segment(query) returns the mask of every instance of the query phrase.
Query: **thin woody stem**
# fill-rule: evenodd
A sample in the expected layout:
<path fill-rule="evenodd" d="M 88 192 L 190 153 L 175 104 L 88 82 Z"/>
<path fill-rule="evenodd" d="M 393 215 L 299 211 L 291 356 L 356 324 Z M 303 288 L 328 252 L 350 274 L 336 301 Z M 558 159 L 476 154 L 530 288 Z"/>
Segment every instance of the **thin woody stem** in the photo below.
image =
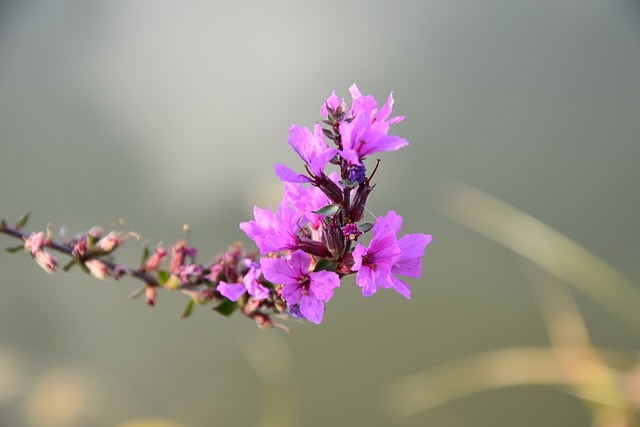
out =
<path fill-rule="evenodd" d="M 133 269 L 97 256 L 87 255 L 77 261 L 86 261 L 90 259 L 100 259 L 114 276 L 127 275 L 140 280 L 144 282 L 147 286 L 156 287 L 160 286 L 157 277 L 148 273 L 142 268 Z M 30 233 L 24 232 L 17 228 L 11 227 L 6 224 L 6 221 L 2 220 L 0 223 L 0 233 L 2 233 L 24 241 L 30 236 Z M 47 238 L 43 246 L 71 257 L 77 258 L 73 251 L 73 247 L 59 243 Z"/>

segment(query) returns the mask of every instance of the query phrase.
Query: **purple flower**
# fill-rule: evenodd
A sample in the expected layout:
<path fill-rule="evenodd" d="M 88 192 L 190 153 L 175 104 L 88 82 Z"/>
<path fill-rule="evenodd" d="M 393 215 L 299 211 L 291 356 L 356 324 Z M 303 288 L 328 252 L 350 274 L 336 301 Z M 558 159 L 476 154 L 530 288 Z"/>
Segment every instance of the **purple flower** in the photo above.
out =
<path fill-rule="evenodd" d="M 337 152 L 337 148 L 329 147 L 324 140 L 322 128 L 318 123 L 314 127 L 313 135 L 308 128 L 294 125 L 289 129 L 289 143 L 294 149 L 300 157 L 308 166 L 311 172 L 315 176 L 323 176 L 326 164 L 334 157 Z M 311 182 L 310 178 L 304 175 L 298 174 L 285 165 L 276 164 L 275 171 L 282 181 L 289 182 Z"/>
<path fill-rule="evenodd" d="M 345 110 L 345 105 L 344 101 L 337 97 L 335 90 L 334 90 L 325 103 L 321 106 L 320 111 L 321 115 L 326 119 L 327 119 L 329 115 L 328 109 L 335 111 L 333 112 L 341 111 Z"/>
<path fill-rule="evenodd" d="M 283 199 L 275 215 L 270 209 L 262 209 L 254 206 L 254 213 L 255 221 L 244 222 L 240 223 L 240 227 L 256 244 L 263 255 L 272 252 L 278 252 L 284 250 L 295 250 L 298 246 L 298 240 L 297 235 L 298 227 L 297 222 L 300 216 L 300 214 L 292 209 L 288 204 L 286 200 Z"/>
<path fill-rule="evenodd" d="M 265 299 L 269 297 L 269 289 L 262 285 L 258 280 L 262 274 L 260 263 L 251 260 L 247 258 L 244 261 L 245 266 L 249 267 L 249 271 L 244 275 L 243 279 L 243 283 L 247 291 L 250 295 L 256 299 Z"/>
<path fill-rule="evenodd" d="M 197 264 L 183 264 L 178 267 L 176 273 L 180 280 L 181 285 L 189 285 L 189 277 L 199 277 L 202 273 L 202 267 Z"/>
<path fill-rule="evenodd" d="M 393 286 L 399 293 L 409 299 L 411 291 L 407 283 L 396 277 L 395 275 L 410 276 L 408 277 L 419 278 L 422 270 L 422 260 L 426 247 L 432 241 L 432 236 L 419 233 L 415 234 L 407 234 L 398 240 L 398 245 L 401 251 L 401 255 L 396 261 L 391 271 Z"/>
<path fill-rule="evenodd" d="M 366 249 L 360 242 L 353 251 L 354 264 L 351 271 L 357 271 L 356 280 L 357 285 L 362 288 L 362 292 L 365 297 L 369 297 L 378 291 L 378 287 L 388 288 L 393 286 L 391 271 L 394 263 L 401 253 L 395 234 L 389 233 L 376 236 L 375 235 Z"/>
<path fill-rule="evenodd" d="M 370 154 L 383 151 L 393 151 L 408 145 L 406 139 L 388 134 L 390 125 L 402 121 L 405 116 L 399 116 L 388 119 L 394 102 L 392 92 L 382 108 L 378 110 L 376 102 L 372 95 L 363 96 L 355 84 L 349 88 L 353 99 L 353 104 L 350 110 L 350 116 L 352 120 L 341 121 L 339 128 L 342 139 L 343 150 L 339 154 L 352 165 L 360 165 L 363 158 Z"/>
<path fill-rule="evenodd" d="M 312 239 L 320 241 L 320 234 L 325 216 L 313 213 L 314 212 L 330 203 L 328 198 L 321 189 L 315 186 L 304 186 L 297 183 L 285 182 L 284 185 L 285 188 L 283 200 L 285 200 L 298 211 L 301 213 L 301 219 L 304 221 L 299 223 L 302 227 L 308 222 L 311 227 Z M 328 176 L 332 182 L 337 183 L 339 179 L 339 175 L 335 172 Z"/>
<path fill-rule="evenodd" d="M 421 258 L 424 254 L 426 246 L 431 242 L 431 236 L 423 234 L 408 234 L 397 240 L 396 236 L 402 226 L 402 218 L 393 211 L 389 211 L 386 217 L 378 217 L 377 221 L 372 230 L 373 238 L 366 249 L 360 242 L 353 251 L 354 265 L 351 270 L 357 271 L 356 282 L 362 288 L 364 297 L 372 296 L 380 288 L 392 288 L 410 300 L 410 288 L 406 283 L 394 276 L 400 275 L 418 278 L 421 273 Z"/>
<path fill-rule="evenodd" d="M 339 276 L 333 272 L 327 271 L 309 272 L 311 261 L 310 257 L 300 249 L 293 253 L 289 259 L 262 257 L 261 262 L 262 272 L 266 279 L 276 284 L 283 284 L 282 295 L 290 307 L 299 304 L 300 313 L 308 320 L 317 324 L 321 323 L 324 311 L 324 302 L 328 302 L 333 295 L 334 289 L 340 285 Z"/>

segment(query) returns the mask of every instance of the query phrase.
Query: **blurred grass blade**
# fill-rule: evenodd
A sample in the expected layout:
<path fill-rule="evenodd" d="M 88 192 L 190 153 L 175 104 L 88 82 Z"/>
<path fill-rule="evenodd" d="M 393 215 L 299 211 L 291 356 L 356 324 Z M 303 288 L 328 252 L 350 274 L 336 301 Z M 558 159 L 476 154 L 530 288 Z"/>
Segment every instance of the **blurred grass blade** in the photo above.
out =
<path fill-rule="evenodd" d="M 570 385 L 580 382 L 596 387 L 607 387 L 610 383 L 598 384 L 598 379 L 588 375 L 577 378 L 569 377 L 554 349 L 546 347 L 523 347 L 497 350 L 461 358 L 396 380 L 383 389 L 381 398 L 384 410 L 389 417 L 397 422 L 410 416 L 460 398 L 482 391 L 506 387 L 524 385 Z M 617 404 L 618 400 L 605 403 Z"/>
<path fill-rule="evenodd" d="M 453 181 L 443 187 L 438 205 L 444 215 L 503 245 L 531 261 L 555 276 L 565 281 L 607 309 L 640 337 L 640 311 L 637 307 L 640 303 L 640 289 L 604 261 L 591 252 L 542 222 L 487 194 L 461 182 Z"/>

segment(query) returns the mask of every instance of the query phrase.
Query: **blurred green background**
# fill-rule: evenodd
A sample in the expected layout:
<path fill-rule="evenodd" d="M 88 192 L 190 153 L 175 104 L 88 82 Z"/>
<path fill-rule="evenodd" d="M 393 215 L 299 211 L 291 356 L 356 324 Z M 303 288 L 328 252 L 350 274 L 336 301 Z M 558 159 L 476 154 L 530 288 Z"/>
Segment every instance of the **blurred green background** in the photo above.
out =
<path fill-rule="evenodd" d="M 260 329 L 240 315 L 226 319 L 205 308 L 180 321 L 186 297 L 161 291 L 155 309 L 126 298 L 139 285 L 131 280 L 99 282 L 76 270 L 48 276 L 25 255 L 0 254 L 0 425 L 37 427 L 86 426 L 521 426 L 633 426 L 633 407 L 640 403 L 639 324 L 633 321 L 640 281 L 640 166 L 640 5 L 633 0 L 475 1 L 467 0 L 315 2 L 83 1 L 4 1 L 0 6 L 0 214 L 14 220 L 27 210 L 33 213 L 28 229 L 64 228 L 71 234 L 126 219 L 125 229 L 166 245 L 183 236 L 182 224 L 189 223 L 201 262 L 207 262 L 234 241 L 247 241 L 237 224 L 251 218 L 253 205 L 276 204 L 283 191 L 272 169 L 276 161 L 297 168 L 301 162 L 285 141 L 290 124 L 310 126 L 319 118 L 318 109 L 333 89 L 349 100 L 347 88 L 354 82 L 382 102 L 394 90 L 395 112 L 408 118 L 392 129 L 412 144 L 399 152 L 384 153 L 369 208 L 379 216 L 392 208 L 405 217 L 403 232 L 432 233 L 421 279 L 412 281 L 412 302 L 388 291 L 364 300 L 352 278 L 345 281 L 328 306 L 322 326 L 292 323 L 293 334 Z M 612 270 L 571 246 L 547 236 L 551 231 L 500 204 L 493 197 L 555 229 L 608 264 Z M 133 265 L 138 261 L 141 244 L 130 240 L 119 255 Z M 555 276 L 526 257 L 529 249 L 554 265 Z M 0 235 L 1 247 L 14 246 L 14 240 Z"/>

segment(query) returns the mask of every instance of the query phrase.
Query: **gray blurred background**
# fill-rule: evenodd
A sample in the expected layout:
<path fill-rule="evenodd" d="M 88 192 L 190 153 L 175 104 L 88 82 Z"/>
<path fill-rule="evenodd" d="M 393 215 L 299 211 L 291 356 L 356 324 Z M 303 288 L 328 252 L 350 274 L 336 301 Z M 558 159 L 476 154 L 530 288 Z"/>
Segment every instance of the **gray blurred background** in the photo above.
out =
<path fill-rule="evenodd" d="M 0 426 L 389 426 L 601 426 L 570 384 L 518 384 L 507 388 L 478 385 L 477 389 L 403 417 L 400 407 L 410 396 L 394 394 L 396 381 L 455 360 L 508 348 L 547 347 L 552 344 L 531 276 L 549 276 L 533 263 L 454 220 L 444 208 L 451 182 L 464 182 L 542 221 L 604 260 L 637 287 L 640 282 L 640 167 L 640 6 L 632 0 L 474 1 L 403 1 L 318 2 L 18 1 L 0 3 L 0 213 L 13 221 L 25 211 L 33 212 L 28 229 L 42 229 L 50 222 L 71 234 L 126 219 L 124 230 L 133 230 L 151 241 L 168 244 L 183 236 L 182 224 L 190 224 L 201 262 L 207 262 L 237 239 L 249 243 L 237 223 L 251 219 L 253 205 L 276 204 L 283 191 L 272 170 L 276 161 L 299 169 L 300 161 L 286 142 L 290 124 L 310 126 L 320 117 L 318 109 L 333 89 L 349 100 L 348 87 L 353 83 L 383 102 L 392 90 L 396 100 L 394 113 L 408 117 L 392 129 L 412 144 L 399 152 L 384 153 L 369 208 L 379 216 L 392 208 L 405 217 L 403 232 L 432 233 L 421 280 L 412 280 L 412 302 L 390 291 L 363 298 L 352 278 L 345 280 L 326 310 L 323 325 L 290 323 L 294 333 L 259 329 L 239 314 L 227 319 L 203 307 L 187 320 L 178 319 L 187 300 L 183 295 L 160 292 L 155 309 L 126 297 L 140 285 L 132 280 L 100 282 L 77 270 L 48 276 L 25 255 L 0 254 Z M 572 293 L 594 346 L 613 348 L 621 358 L 619 371 L 633 372 L 640 340 L 633 326 L 619 321 L 613 312 L 580 292 Z M 135 265 L 142 244 L 130 240 L 119 256 Z M 468 382 L 464 370 L 451 369 L 450 379 L 463 389 Z M 411 396 L 419 401 L 440 392 L 417 385 Z M 0 235 L 2 248 L 17 242 Z M 473 217 L 474 204 L 463 209 Z"/>

